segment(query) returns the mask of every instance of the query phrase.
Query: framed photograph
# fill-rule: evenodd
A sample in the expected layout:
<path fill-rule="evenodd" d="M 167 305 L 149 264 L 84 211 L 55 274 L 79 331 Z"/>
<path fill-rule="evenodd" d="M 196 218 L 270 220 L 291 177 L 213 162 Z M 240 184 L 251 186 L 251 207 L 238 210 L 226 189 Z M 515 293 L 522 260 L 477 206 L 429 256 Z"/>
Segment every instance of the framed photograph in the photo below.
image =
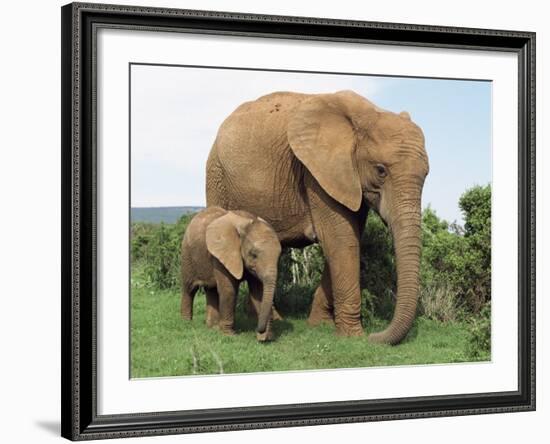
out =
<path fill-rule="evenodd" d="M 77 440 L 524 411 L 535 410 L 535 33 L 525 32 L 77 3 L 62 7 L 62 436 Z"/>

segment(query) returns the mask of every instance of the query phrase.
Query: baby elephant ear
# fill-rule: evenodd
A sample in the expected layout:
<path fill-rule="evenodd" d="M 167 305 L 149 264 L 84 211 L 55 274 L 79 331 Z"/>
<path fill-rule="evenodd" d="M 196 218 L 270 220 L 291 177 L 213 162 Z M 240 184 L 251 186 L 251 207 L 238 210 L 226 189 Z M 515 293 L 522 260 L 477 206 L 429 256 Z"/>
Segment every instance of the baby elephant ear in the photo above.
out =
<path fill-rule="evenodd" d="M 358 211 L 362 201 L 362 189 L 358 171 L 354 158 L 356 135 L 350 118 L 347 114 L 347 107 L 344 101 L 345 97 L 339 97 L 334 94 L 315 95 L 300 104 L 289 121 L 287 132 L 288 141 L 293 152 L 313 176 L 324 190 L 333 198 L 353 211 Z"/>
<path fill-rule="evenodd" d="M 209 224 L 206 230 L 206 243 L 208 251 L 221 262 L 228 271 L 237 279 L 241 279 L 243 275 L 243 262 L 241 254 L 241 242 L 240 233 L 244 233 L 246 226 L 252 222 L 229 211 L 228 213 Z"/>

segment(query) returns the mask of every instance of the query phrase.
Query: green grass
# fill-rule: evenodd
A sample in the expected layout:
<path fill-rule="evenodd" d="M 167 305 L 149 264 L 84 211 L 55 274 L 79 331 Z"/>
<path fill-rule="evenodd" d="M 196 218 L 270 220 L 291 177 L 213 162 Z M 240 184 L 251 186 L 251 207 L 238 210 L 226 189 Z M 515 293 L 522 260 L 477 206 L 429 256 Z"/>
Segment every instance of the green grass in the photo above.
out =
<path fill-rule="evenodd" d="M 148 286 L 139 270 L 134 268 L 132 274 L 131 319 L 131 377 L 136 378 L 167 376 L 321 369 L 399 365 L 485 361 L 491 359 L 489 354 L 477 355 L 474 360 L 470 349 L 468 325 L 464 323 L 443 323 L 422 318 L 417 319 L 413 328 L 404 342 L 397 346 L 374 345 L 367 342 L 365 337 L 355 338 L 339 337 L 334 334 L 334 326 L 324 325 L 314 328 L 307 326 L 305 319 L 288 316 L 282 321 L 274 321 L 275 341 L 268 343 L 257 343 L 255 335 L 255 320 L 248 319 L 242 308 L 243 290 L 236 317 L 237 336 L 228 337 L 213 329 L 208 329 L 205 324 L 205 297 L 200 291 L 195 298 L 193 321 L 183 321 L 180 317 L 180 293 L 173 290 L 159 290 Z M 366 333 L 383 329 L 386 321 L 376 320 L 366 328 Z"/>

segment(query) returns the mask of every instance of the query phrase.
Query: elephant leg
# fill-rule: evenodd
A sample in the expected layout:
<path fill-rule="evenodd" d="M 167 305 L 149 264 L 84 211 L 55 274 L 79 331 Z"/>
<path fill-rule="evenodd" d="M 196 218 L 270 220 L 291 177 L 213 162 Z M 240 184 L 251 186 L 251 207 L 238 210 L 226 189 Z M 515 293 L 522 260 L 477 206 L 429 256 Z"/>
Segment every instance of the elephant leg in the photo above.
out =
<path fill-rule="evenodd" d="M 308 195 L 311 214 L 315 230 L 323 251 L 329 272 L 334 310 L 334 317 L 337 335 L 356 336 L 363 335 L 360 317 L 361 301 L 359 278 L 360 280 L 360 236 L 359 219 L 364 219 L 332 199 L 313 179 L 308 186 Z M 324 291 L 325 296 L 330 292 Z"/>
<path fill-rule="evenodd" d="M 260 311 L 260 307 L 263 294 L 263 290 L 261 282 L 251 276 L 247 281 L 249 288 L 249 292 L 247 304 L 247 314 L 249 318 L 253 318 L 257 319 L 258 315 Z M 283 320 L 283 318 L 273 305 L 272 310 L 272 320 Z"/>
<path fill-rule="evenodd" d="M 348 336 L 358 336 L 363 335 L 360 315 L 361 305 L 361 299 L 359 281 L 359 246 L 350 246 L 344 248 L 340 248 L 332 253 L 329 259 L 329 264 L 334 303 L 334 316 L 337 334 Z"/>
<path fill-rule="evenodd" d="M 236 298 L 239 282 L 227 271 L 223 265 L 216 261 L 214 268 L 214 274 L 217 285 L 219 316 L 218 327 L 223 334 L 230 335 L 235 335 L 234 325 Z"/>
<path fill-rule="evenodd" d="M 217 325 L 219 321 L 219 298 L 217 290 L 214 288 L 205 288 L 206 298 L 206 324 L 209 329 Z"/>
<path fill-rule="evenodd" d="M 334 323 L 334 308 L 329 267 L 325 261 L 325 263 L 323 271 L 321 281 L 314 294 L 311 310 L 307 321 L 309 325 L 316 326 L 324 322 Z"/>
<path fill-rule="evenodd" d="M 184 285 L 182 289 L 181 305 L 180 310 L 182 319 L 187 320 L 192 320 L 193 314 L 193 307 L 194 297 L 198 288 L 190 288 Z"/>

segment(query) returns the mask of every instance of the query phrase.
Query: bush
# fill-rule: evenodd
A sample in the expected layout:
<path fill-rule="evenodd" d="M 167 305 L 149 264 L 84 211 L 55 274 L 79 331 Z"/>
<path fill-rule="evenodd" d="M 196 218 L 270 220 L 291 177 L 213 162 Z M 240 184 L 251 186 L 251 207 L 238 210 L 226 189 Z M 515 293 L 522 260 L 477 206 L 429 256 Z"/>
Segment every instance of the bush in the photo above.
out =
<path fill-rule="evenodd" d="M 450 284 L 454 286 L 454 279 L 453 274 L 456 268 L 456 262 L 458 258 L 462 257 L 465 246 L 463 237 L 455 232 L 449 231 L 449 227 L 446 221 L 440 220 L 434 211 L 429 207 L 424 210 L 422 218 L 422 249 L 421 272 L 421 280 L 424 284 L 433 283 L 440 285 Z"/>
<path fill-rule="evenodd" d="M 144 271 L 148 280 L 157 286 L 162 289 L 172 288 L 177 286 L 179 282 L 179 268 L 177 265 L 179 262 L 179 253 L 172 231 L 171 227 L 161 223 L 159 228 L 154 233 L 149 242 L 144 259 Z"/>
<path fill-rule="evenodd" d="M 477 186 L 469 190 L 460 197 L 459 205 L 464 215 L 465 222 L 464 231 L 464 238 L 467 246 L 465 260 L 457 264 L 456 275 L 460 277 L 458 284 L 462 289 L 467 302 L 474 313 L 478 313 L 483 305 L 491 300 L 491 189 L 489 185 L 483 187 Z"/>
<path fill-rule="evenodd" d="M 302 249 L 288 248 L 284 249 L 279 262 L 277 287 L 274 304 L 283 315 L 287 315 L 291 314 L 300 317 L 308 316 L 314 292 L 319 284 L 324 264 L 324 259 L 321 249 L 319 245 L 311 245 Z"/>
<path fill-rule="evenodd" d="M 152 237 L 156 229 L 156 225 L 149 223 L 133 223 L 131 226 L 131 258 L 132 262 L 140 261 L 144 258 L 145 252 Z"/>
<path fill-rule="evenodd" d="M 460 198 L 459 205 L 463 213 L 465 222 L 464 229 L 454 224 L 450 226 L 444 221 L 440 220 L 432 209 L 428 208 L 424 211 L 422 223 L 423 231 L 423 244 L 421 274 L 422 289 L 428 286 L 435 287 L 446 287 L 456 294 L 456 304 L 471 313 L 478 314 L 481 308 L 491 297 L 491 189 L 489 185 L 485 187 L 477 186 L 466 191 Z"/>
<path fill-rule="evenodd" d="M 397 276 L 394 257 L 392 236 L 385 224 L 377 214 L 371 211 L 369 215 L 361 241 L 360 270 L 360 283 L 365 304 L 371 311 L 370 316 L 375 316 L 388 320 L 392 318 L 395 299 Z"/>
<path fill-rule="evenodd" d="M 274 304 L 277 309 L 283 316 L 292 315 L 299 318 L 306 318 L 309 314 L 314 292 L 316 288 L 316 285 L 308 286 L 296 285 L 290 286 L 280 285 L 277 290 L 274 301 Z"/>
<path fill-rule="evenodd" d="M 363 327 L 371 327 L 377 320 L 382 319 L 387 321 L 392 319 L 395 303 L 395 294 L 390 290 L 384 291 L 380 297 L 373 294 L 367 289 L 361 289 L 361 320 Z"/>
<path fill-rule="evenodd" d="M 132 262 L 142 262 L 144 274 L 148 282 L 162 289 L 179 288 L 180 278 L 180 252 L 183 235 L 193 215 L 184 215 L 174 224 L 165 224 L 133 223 L 131 233 L 131 242 Z"/>
<path fill-rule="evenodd" d="M 459 316 L 459 307 L 457 303 L 457 298 L 456 291 L 447 283 L 444 282 L 440 283 L 425 283 L 421 286 L 418 309 L 419 314 L 429 319 L 443 322 L 456 321 Z"/>
<path fill-rule="evenodd" d="M 472 320 L 469 330 L 469 347 L 468 353 L 471 358 L 478 360 L 483 357 L 488 357 L 491 349 L 491 303 L 489 302 L 484 305 L 480 311 L 479 316 Z"/>
<path fill-rule="evenodd" d="M 284 249 L 279 262 L 278 281 L 281 286 L 288 288 L 292 286 L 312 287 L 316 287 L 320 280 L 324 265 L 324 258 L 320 246 L 316 244 L 302 248 L 304 249 L 288 248 Z"/>

